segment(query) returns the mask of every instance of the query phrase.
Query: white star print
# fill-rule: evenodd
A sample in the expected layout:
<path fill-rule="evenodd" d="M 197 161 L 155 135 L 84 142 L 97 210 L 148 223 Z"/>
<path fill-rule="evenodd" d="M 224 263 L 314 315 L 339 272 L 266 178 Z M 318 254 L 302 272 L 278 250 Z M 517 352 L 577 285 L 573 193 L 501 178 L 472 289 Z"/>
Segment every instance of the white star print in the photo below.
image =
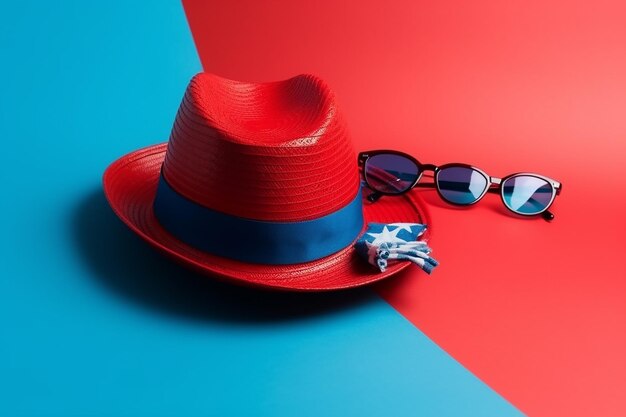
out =
<path fill-rule="evenodd" d="M 378 247 L 373 245 L 366 241 L 366 246 L 368 250 L 367 255 L 368 253 L 368 262 L 373 265 L 376 265 L 376 260 Z"/>
<path fill-rule="evenodd" d="M 402 229 L 399 227 L 390 232 L 386 225 L 381 233 L 368 233 L 368 235 L 374 237 L 374 241 L 370 243 L 373 245 L 377 245 L 381 243 L 406 243 L 406 241 L 397 237 L 398 232 Z"/>
<path fill-rule="evenodd" d="M 355 245 L 360 255 L 364 257 L 368 262 L 376 267 L 382 272 L 386 270 L 388 265 L 392 265 L 398 262 L 408 261 L 414 263 L 429 274 L 439 263 L 430 256 L 431 251 L 426 242 L 417 239 L 426 229 L 425 225 L 414 223 L 399 223 L 385 224 L 375 223 L 370 225 L 368 231 L 359 239 Z M 403 236 L 408 235 L 405 240 L 398 236 L 401 231 Z M 379 233 L 372 232 L 380 229 Z M 405 229 L 408 233 L 404 233 Z"/>
<path fill-rule="evenodd" d="M 405 230 L 409 232 L 412 232 L 411 227 L 417 225 L 414 223 L 391 223 L 388 225 L 397 227 L 401 230 Z"/>

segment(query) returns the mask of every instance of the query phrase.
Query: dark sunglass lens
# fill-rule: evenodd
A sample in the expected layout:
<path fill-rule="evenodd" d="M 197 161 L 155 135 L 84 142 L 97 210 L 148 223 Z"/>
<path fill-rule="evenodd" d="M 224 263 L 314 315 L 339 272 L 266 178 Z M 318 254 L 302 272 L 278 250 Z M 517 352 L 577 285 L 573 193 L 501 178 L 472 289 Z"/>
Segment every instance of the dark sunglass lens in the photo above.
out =
<path fill-rule="evenodd" d="M 540 213 L 546 209 L 552 201 L 554 191 L 552 185 L 547 181 L 541 178 L 527 175 L 520 175 L 509 178 L 502 183 L 502 194 L 505 205 L 513 211 L 521 214 L 530 215 Z"/>
<path fill-rule="evenodd" d="M 471 204 L 477 201 L 484 193 L 488 185 L 488 181 L 483 174 L 473 169 L 466 167 L 447 167 L 440 170 L 436 175 L 436 179 L 439 190 L 444 199 L 452 203 L 464 205 Z"/>
<path fill-rule="evenodd" d="M 419 176 L 419 167 L 411 160 L 401 155 L 391 154 L 378 154 L 367 159 L 365 166 L 365 173 L 368 185 L 375 190 L 385 193 L 394 194 L 401 193 L 409 189 Z"/>

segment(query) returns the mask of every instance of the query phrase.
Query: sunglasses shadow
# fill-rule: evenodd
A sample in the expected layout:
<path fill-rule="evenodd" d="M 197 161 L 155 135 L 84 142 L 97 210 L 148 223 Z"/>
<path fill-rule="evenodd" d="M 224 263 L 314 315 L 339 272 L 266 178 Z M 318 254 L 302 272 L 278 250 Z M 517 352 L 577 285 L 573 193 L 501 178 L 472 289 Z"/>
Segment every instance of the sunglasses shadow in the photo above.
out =
<path fill-rule="evenodd" d="M 426 203 L 433 206 L 447 209 L 458 210 L 467 210 L 469 207 L 458 206 L 446 203 L 447 202 L 443 201 L 436 190 L 431 188 L 415 188 L 409 192 L 418 193 L 418 196 Z"/>
<path fill-rule="evenodd" d="M 464 211 L 474 209 L 476 205 L 486 208 L 499 214 L 517 219 L 528 221 L 537 221 L 541 219 L 541 216 L 523 216 L 515 213 L 506 208 L 502 202 L 499 196 L 487 193 L 483 198 L 474 205 L 464 206 L 460 206 L 449 204 L 442 200 L 436 190 L 425 188 L 416 188 L 410 191 L 413 192 L 417 192 L 424 202 L 433 206 L 447 209 Z"/>
<path fill-rule="evenodd" d="M 151 310 L 185 319 L 204 321 L 236 322 L 252 324 L 305 319 L 310 317 L 342 311 L 348 308 L 357 308 L 379 299 L 370 288 L 360 288 L 337 292 L 307 293 L 280 292 L 243 287 L 221 282 L 187 269 L 159 254 L 126 227 L 114 214 L 108 204 L 101 189 L 97 189 L 80 201 L 72 214 L 71 225 L 77 251 L 92 272 L 92 276 L 97 282 L 116 296 Z"/>

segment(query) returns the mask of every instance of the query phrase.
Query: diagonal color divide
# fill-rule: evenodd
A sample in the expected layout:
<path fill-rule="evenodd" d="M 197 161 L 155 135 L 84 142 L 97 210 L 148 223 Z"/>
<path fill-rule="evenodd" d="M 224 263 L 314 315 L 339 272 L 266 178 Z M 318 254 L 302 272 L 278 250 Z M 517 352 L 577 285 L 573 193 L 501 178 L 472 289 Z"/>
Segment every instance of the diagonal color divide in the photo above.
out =
<path fill-rule="evenodd" d="M 0 15 L 0 79 L 3 156 L 1 171 L 5 198 L 0 208 L 2 222 L 0 300 L 0 416 L 328 416 L 394 415 L 479 416 L 515 416 L 520 412 L 456 362 L 371 291 L 340 292 L 311 297 L 252 291 L 221 284 L 185 269 L 156 253 L 118 220 L 106 202 L 101 185 L 102 171 L 117 157 L 143 146 L 166 141 L 185 86 L 201 68 L 180 2 L 80 2 L 69 0 L 8 2 Z"/>
<path fill-rule="evenodd" d="M 554 223 L 509 217 L 495 196 L 468 210 L 454 210 L 442 204 L 432 192 L 422 192 L 432 208 L 433 247 L 442 264 L 432 277 L 416 272 L 376 287 L 381 296 L 476 375 L 528 414 L 553 416 L 626 415 L 626 399 L 621 392 L 626 375 L 626 268 L 623 262 L 626 201 L 615 193 L 626 175 L 621 158 L 626 152 L 626 118 L 622 117 L 626 102 L 626 4 L 602 0 L 589 5 L 566 2 L 391 2 L 354 1 L 290 2 L 208 2 L 185 0 L 184 5 L 204 69 L 235 79 L 262 80 L 282 79 L 303 72 L 313 72 L 326 79 L 337 92 L 359 149 L 390 147 L 408 151 L 424 162 L 442 163 L 456 161 L 475 164 L 496 177 L 519 171 L 536 171 L 562 181 L 565 189 L 554 205 Z"/>

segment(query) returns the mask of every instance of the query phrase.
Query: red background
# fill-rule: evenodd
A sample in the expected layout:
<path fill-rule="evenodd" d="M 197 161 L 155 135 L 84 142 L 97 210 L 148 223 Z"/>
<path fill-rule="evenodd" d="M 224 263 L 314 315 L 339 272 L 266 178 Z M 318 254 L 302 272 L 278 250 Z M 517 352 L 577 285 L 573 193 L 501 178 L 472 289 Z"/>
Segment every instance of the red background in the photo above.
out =
<path fill-rule="evenodd" d="M 457 210 L 440 202 L 433 191 L 419 191 L 431 207 L 434 254 L 442 264 L 431 278 L 415 271 L 376 287 L 384 298 L 462 364 L 523 411 L 532 415 L 626 416 L 626 400 L 623 394 L 626 378 L 626 271 L 624 264 L 626 221 L 625 177 L 626 131 L 626 3 L 618 1 L 571 2 L 553 1 L 412 2 L 334 1 L 303 2 L 273 1 L 206 2 L 187 0 L 184 4 L 204 69 L 238 80 L 263 81 L 282 79 L 304 72 L 314 73 L 329 81 L 346 113 L 358 150 L 387 147 L 407 151 L 425 163 L 466 162 L 480 167 L 495 177 L 518 171 L 535 171 L 563 182 L 563 191 L 553 206 L 554 222 L 508 216 L 497 196 L 488 196 L 473 208 Z"/>

